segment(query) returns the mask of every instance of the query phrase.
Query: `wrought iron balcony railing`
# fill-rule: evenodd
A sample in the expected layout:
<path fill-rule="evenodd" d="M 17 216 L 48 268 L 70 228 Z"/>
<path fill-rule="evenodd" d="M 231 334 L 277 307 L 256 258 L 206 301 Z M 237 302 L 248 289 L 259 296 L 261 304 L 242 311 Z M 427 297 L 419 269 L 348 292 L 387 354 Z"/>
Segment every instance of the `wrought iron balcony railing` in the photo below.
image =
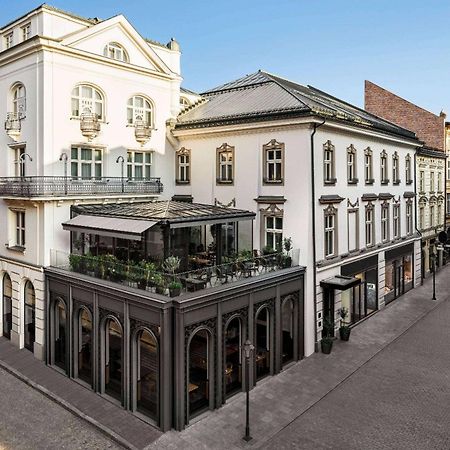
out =
<path fill-rule="evenodd" d="M 0 177 L 0 196 L 33 197 L 43 196 L 48 197 L 96 195 L 102 195 L 106 196 L 110 195 L 125 194 L 141 195 L 150 194 L 160 194 L 164 189 L 159 177 L 145 178 L 98 177 L 93 177 L 87 178 L 83 177 L 61 176 L 26 176 L 22 177 Z"/>

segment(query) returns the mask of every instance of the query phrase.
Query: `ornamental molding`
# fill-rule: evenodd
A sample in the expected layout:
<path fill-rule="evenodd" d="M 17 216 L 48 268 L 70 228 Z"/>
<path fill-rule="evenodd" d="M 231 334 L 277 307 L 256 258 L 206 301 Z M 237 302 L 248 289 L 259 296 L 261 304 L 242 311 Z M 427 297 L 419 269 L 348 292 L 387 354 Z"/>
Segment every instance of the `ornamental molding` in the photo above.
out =
<path fill-rule="evenodd" d="M 226 208 L 235 207 L 236 207 L 236 200 L 234 197 L 230 202 L 226 203 L 227 204 L 221 202 L 215 198 L 214 201 L 214 206 L 218 206 Z"/>

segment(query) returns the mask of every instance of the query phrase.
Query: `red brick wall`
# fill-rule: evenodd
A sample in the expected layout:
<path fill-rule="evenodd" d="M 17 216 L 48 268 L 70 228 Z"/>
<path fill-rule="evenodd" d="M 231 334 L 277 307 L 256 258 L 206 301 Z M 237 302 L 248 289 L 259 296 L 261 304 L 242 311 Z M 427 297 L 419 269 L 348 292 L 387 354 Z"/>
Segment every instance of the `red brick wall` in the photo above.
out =
<path fill-rule="evenodd" d="M 384 89 L 371 82 L 366 80 L 365 83 L 365 108 L 367 111 L 416 133 L 417 137 L 429 147 L 444 151 L 445 147 L 445 113 L 438 116 L 423 109 Z"/>

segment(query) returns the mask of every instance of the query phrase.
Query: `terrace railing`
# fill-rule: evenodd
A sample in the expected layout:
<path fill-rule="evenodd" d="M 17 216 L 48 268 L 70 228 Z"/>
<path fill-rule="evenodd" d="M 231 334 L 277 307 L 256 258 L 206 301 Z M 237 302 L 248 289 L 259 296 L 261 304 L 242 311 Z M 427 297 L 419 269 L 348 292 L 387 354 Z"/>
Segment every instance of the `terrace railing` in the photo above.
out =
<path fill-rule="evenodd" d="M 63 196 L 106 195 L 104 196 L 119 194 L 160 194 L 164 189 L 159 177 L 145 178 L 97 177 L 49 176 L 25 176 L 21 177 L 0 177 L 0 196 L 34 197 L 45 196 L 59 197 Z"/>
<path fill-rule="evenodd" d="M 288 268 L 292 266 L 292 259 L 281 253 L 277 253 L 233 261 L 222 264 L 184 272 L 169 273 L 158 270 L 156 265 L 148 262 L 134 263 L 127 263 L 119 262 L 113 255 L 93 256 L 88 256 L 69 254 L 53 250 L 51 254 L 51 266 L 64 270 L 74 272 L 136 288 L 169 296 L 176 296 L 189 292 L 210 288 Z"/>

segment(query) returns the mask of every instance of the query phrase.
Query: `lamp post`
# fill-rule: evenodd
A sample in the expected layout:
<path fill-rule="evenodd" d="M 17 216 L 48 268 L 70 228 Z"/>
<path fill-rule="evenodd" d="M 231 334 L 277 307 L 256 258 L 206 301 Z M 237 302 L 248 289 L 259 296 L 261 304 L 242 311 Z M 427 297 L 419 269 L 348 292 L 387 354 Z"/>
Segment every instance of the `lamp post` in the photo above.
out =
<path fill-rule="evenodd" d="M 436 269 L 436 248 L 437 247 L 433 246 L 433 250 L 431 255 L 432 261 L 433 280 L 433 295 L 432 300 L 435 301 L 437 300 L 436 297 L 435 283 Z"/>
<path fill-rule="evenodd" d="M 243 439 L 248 442 L 253 438 L 250 436 L 249 413 L 249 401 L 250 379 L 249 375 L 250 367 L 250 358 L 255 348 L 251 341 L 247 339 L 243 346 L 243 351 L 246 363 L 245 370 L 246 368 L 246 418 L 245 435 Z"/>
<path fill-rule="evenodd" d="M 65 195 L 67 195 L 67 167 L 68 155 L 64 152 L 60 155 L 59 160 L 64 162 L 64 185 Z"/>
<path fill-rule="evenodd" d="M 124 157 L 120 155 L 116 160 L 116 163 L 121 163 L 121 188 L 122 194 L 124 191 L 124 161 L 125 163 Z"/>

